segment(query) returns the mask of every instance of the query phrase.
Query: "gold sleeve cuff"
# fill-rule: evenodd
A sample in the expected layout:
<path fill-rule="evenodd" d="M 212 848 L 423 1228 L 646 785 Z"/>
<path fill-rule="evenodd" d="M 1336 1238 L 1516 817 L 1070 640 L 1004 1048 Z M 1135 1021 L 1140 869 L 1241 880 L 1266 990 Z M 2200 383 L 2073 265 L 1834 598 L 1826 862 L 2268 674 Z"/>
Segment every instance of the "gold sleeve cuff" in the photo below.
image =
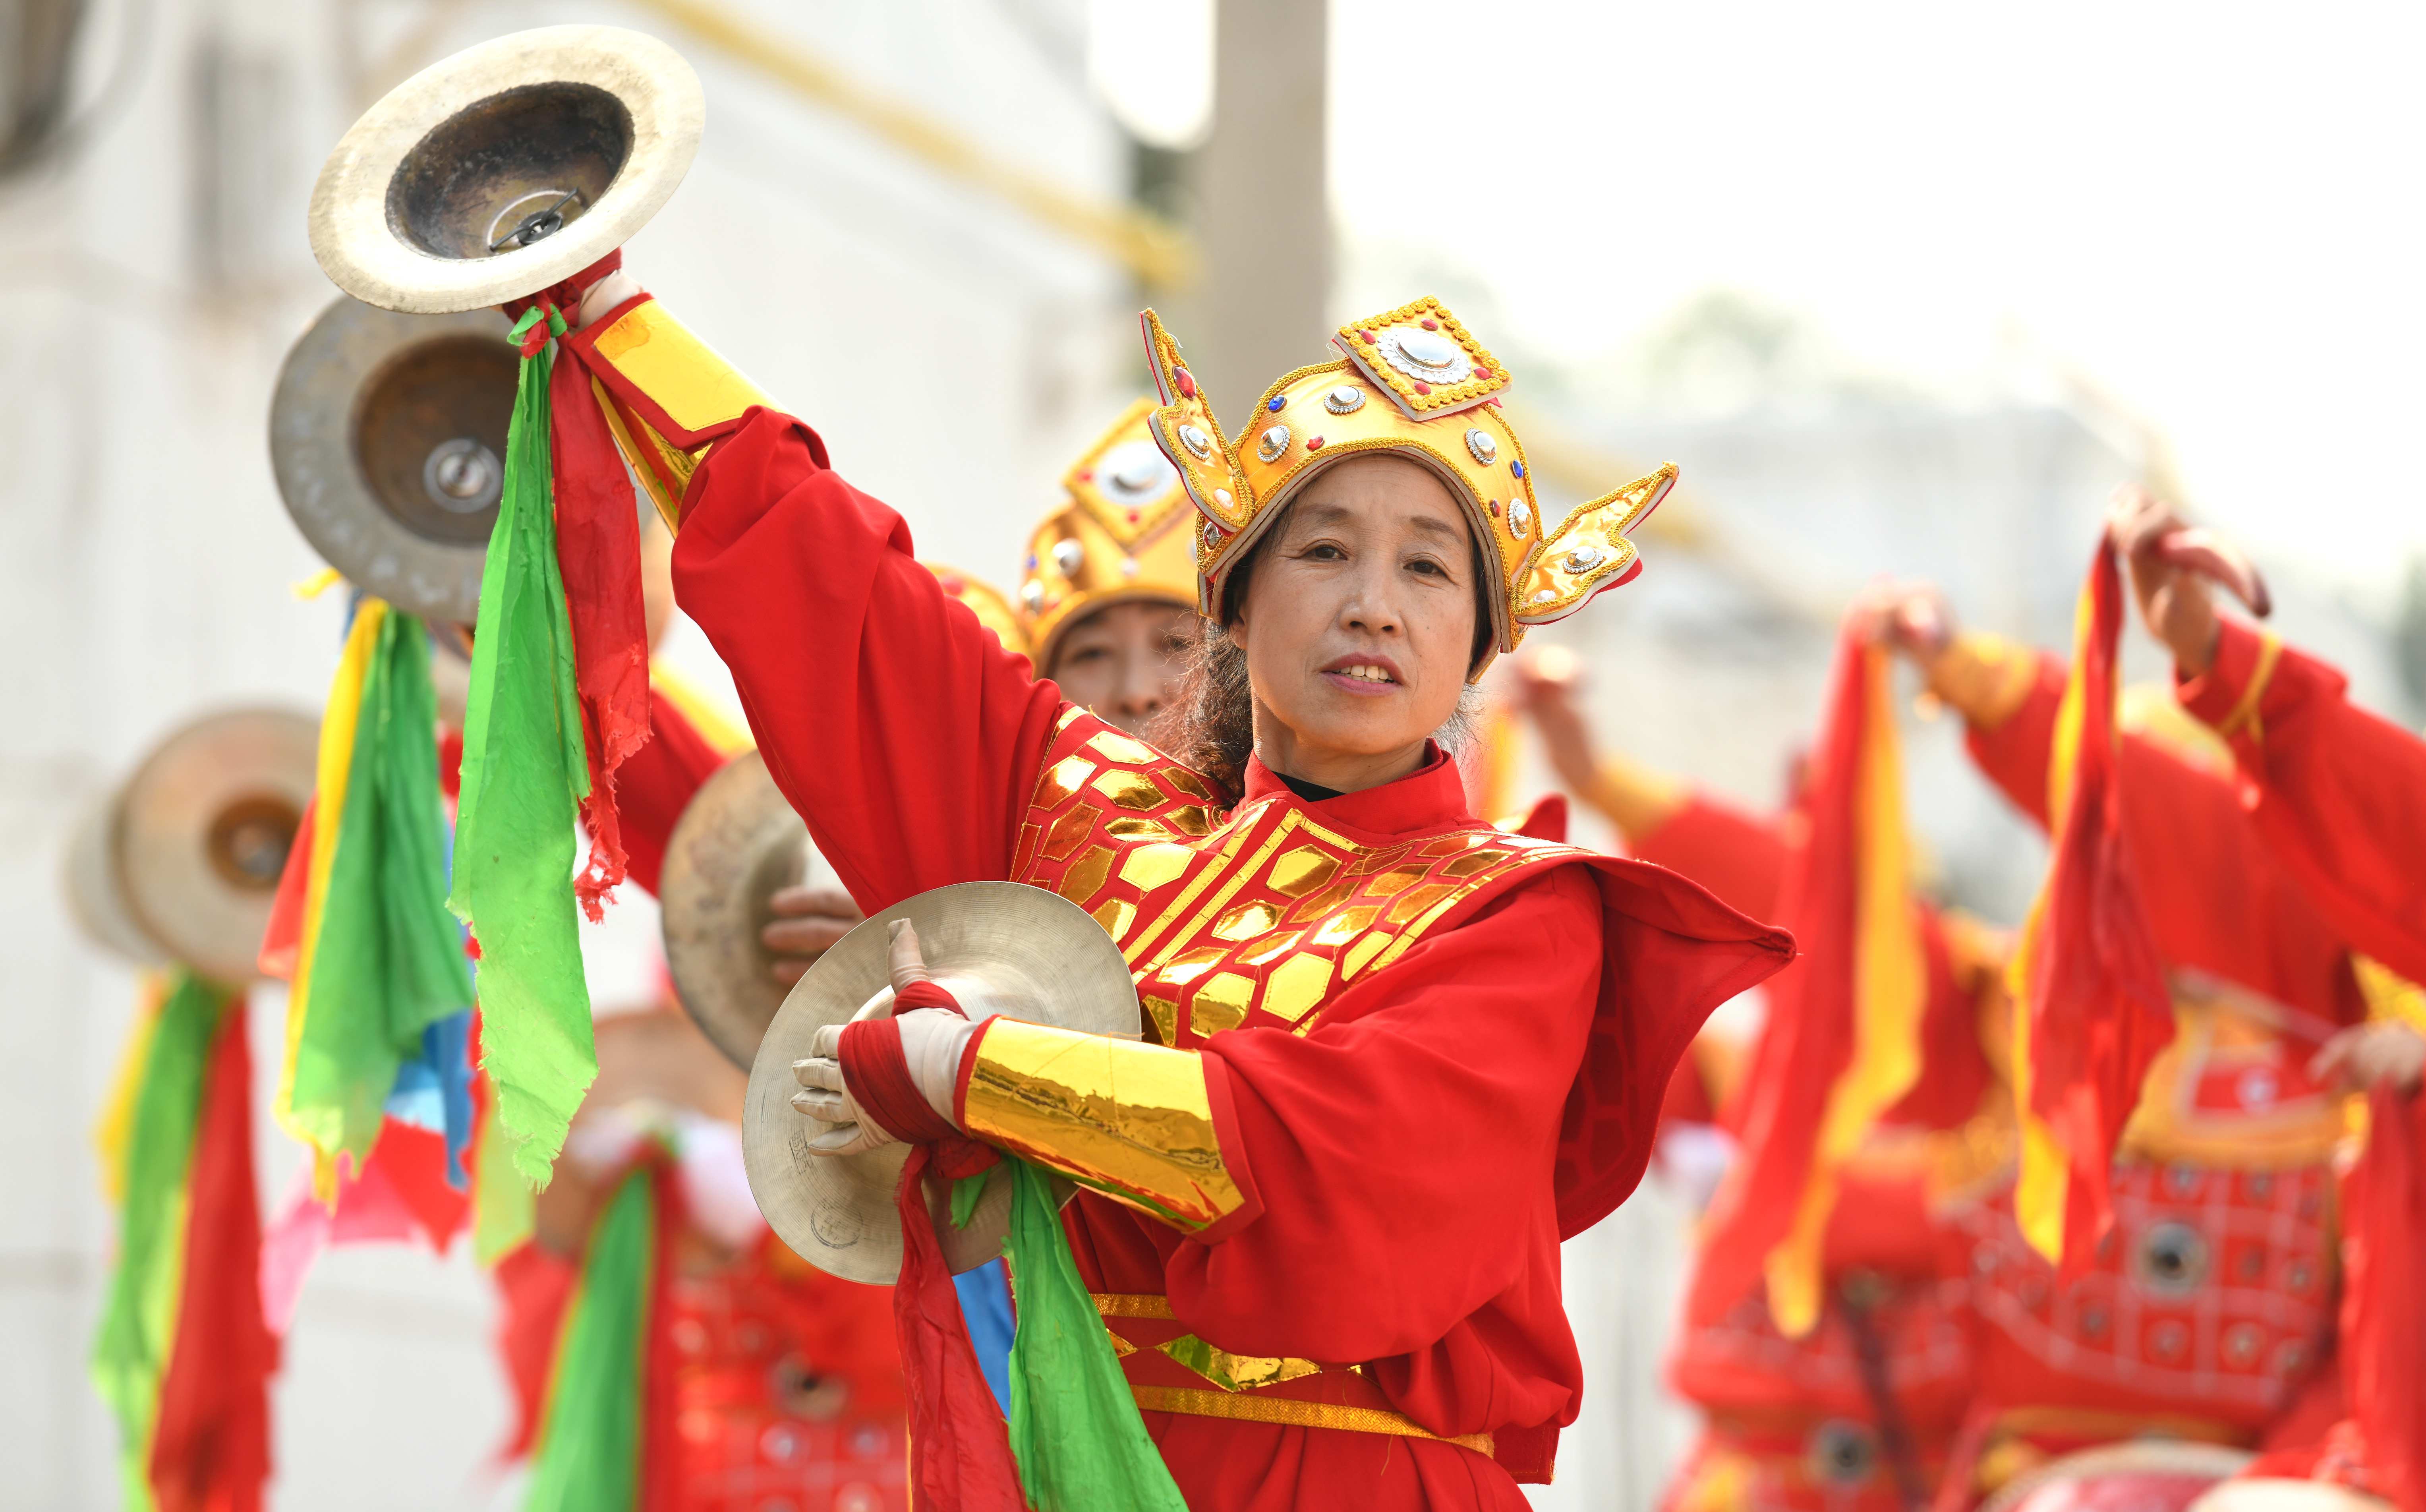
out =
<path fill-rule="evenodd" d="M 2040 659 L 2032 649 L 1994 634 L 1968 631 L 1959 634 L 1927 669 L 1929 691 L 1962 714 L 1971 724 L 1985 729 L 2000 724 L 2023 706 L 2036 683 Z"/>
<path fill-rule="evenodd" d="M 677 521 L 679 502 L 704 453 L 752 407 L 774 407 L 761 390 L 652 299 L 644 297 L 573 338 L 582 349 L 611 429 L 634 469 L 670 526 Z"/>
<path fill-rule="evenodd" d="M 1241 1210 L 1249 1198 L 1225 1161 L 1213 1106 L 1221 1089 L 1199 1052 L 1086 1034 L 998 1018 L 984 1031 L 967 1074 L 961 1121 L 969 1133 L 1186 1230 L 1201 1230 Z"/>

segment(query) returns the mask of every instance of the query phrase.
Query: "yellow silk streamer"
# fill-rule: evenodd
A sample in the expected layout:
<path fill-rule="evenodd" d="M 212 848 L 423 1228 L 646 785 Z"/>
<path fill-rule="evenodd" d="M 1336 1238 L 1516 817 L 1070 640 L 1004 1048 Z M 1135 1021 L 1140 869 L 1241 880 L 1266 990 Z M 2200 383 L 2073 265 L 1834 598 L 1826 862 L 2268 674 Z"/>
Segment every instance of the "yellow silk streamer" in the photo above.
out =
<path fill-rule="evenodd" d="M 358 606 L 332 680 L 320 728 L 315 774 L 315 817 L 298 951 L 286 1016 L 286 1030 L 279 1086 L 273 1107 L 278 1122 L 290 1135 L 315 1149 L 315 1195 L 333 1205 L 336 1193 L 336 1173 L 332 1154 L 321 1145 L 320 1132 L 299 1122 L 292 1103 L 299 1049 L 309 1003 L 313 959 L 348 785 L 364 687 L 388 606 L 381 600 L 366 597 Z"/>
<path fill-rule="evenodd" d="M 91 1134 L 101 1161 L 105 1191 L 113 1208 L 123 1201 L 124 1162 L 135 1105 L 139 1095 L 159 1014 L 169 993 L 169 978 L 164 971 L 146 971 L 141 978 L 136 1016 L 101 1114 Z"/>
<path fill-rule="evenodd" d="M 1822 1302 L 1823 1242 L 1836 1196 L 1838 1173 L 1880 1114 L 1902 1097 L 1920 1078 L 1919 1039 L 1927 992 L 1924 954 L 1910 893 L 1910 852 L 1904 822 L 1899 743 L 1884 650 L 1874 646 L 1865 650 L 1863 714 L 1855 777 L 1855 903 L 1854 974 L 1855 1042 L 1852 1056 L 1831 1088 L 1809 1176 L 1791 1229 L 1765 1260 L 1771 1314 L 1780 1330 L 1792 1338 L 1805 1335 L 1818 1324 Z"/>
<path fill-rule="evenodd" d="M 2030 985 L 2044 941 L 2047 898 L 2044 889 L 2032 904 L 2010 967 L 2009 984 L 2014 1006 L 2012 1017 L 2012 1086 L 2019 1135 L 2019 1166 L 2014 1194 L 2016 1223 L 2026 1242 L 2050 1263 L 2059 1263 L 2062 1253 L 2070 1171 L 2066 1152 L 2046 1122 L 2033 1113 Z M 2062 836 L 2074 792 L 2086 714 L 2087 661 L 2094 638 L 2094 589 L 2085 586 L 2077 602 L 2073 657 L 2054 727 L 2049 769 L 2048 834 Z"/>

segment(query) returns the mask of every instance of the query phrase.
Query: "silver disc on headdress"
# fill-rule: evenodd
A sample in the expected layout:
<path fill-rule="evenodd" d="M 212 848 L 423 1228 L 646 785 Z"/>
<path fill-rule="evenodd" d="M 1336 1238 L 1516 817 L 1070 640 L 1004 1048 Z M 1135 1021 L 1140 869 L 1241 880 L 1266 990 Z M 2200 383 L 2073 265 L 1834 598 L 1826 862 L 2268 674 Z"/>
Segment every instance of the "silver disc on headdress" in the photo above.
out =
<path fill-rule="evenodd" d="M 978 881 L 933 889 L 864 921 L 817 962 L 790 992 L 757 1050 L 743 1125 L 745 1163 L 752 1195 L 776 1234 L 803 1258 L 829 1273 L 874 1285 L 896 1281 L 903 1256 L 896 1196 L 910 1146 L 896 1144 L 849 1158 L 814 1155 L 808 1143 L 828 1129 L 792 1107 L 793 1062 L 811 1056 L 817 1029 L 889 1011 L 888 925 L 895 918 L 913 920 L 930 970 L 974 1019 L 998 1015 L 1090 1033 L 1134 1039 L 1141 1031 L 1136 990 L 1119 949 L 1092 918 L 1057 894 L 1020 884 Z M 947 1263 L 958 1274 L 999 1256 L 1009 1227 L 1009 1175 L 997 1166 L 966 1229 L 950 1224 L 947 1190 L 930 1181 L 927 1195 Z"/>
<path fill-rule="evenodd" d="M 745 1071 L 752 1065 L 759 1045 L 790 988 L 771 975 L 775 958 L 760 938 L 773 893 L 829 870 L 809 838 L 805 826 L 773 782 L 755 751 L 736 756 L 703 784 L 683 812 L 669 840 L 660 886 L 663 940 L 668 966 L 682 1004 L 721 1052 Z"/>
<path fill-rule="evenodd" d="M 248 707 L 207 716 L 183 726 L 153 749 L 130 777 L 80 824 L 68 858 L 66 884 L 72 911 L 95 942 L 139 964 L 178 963 L 222 983 L 239 984 L 257 977 L 259 951 L 277 887 L 315 782 L 318 726 L 310 717 L 283 709 Z"/>
<path fill-rule="evenodd" d="M 320 556 L 355 586 L 429 621 L 471 624 L 477 616 L 481 569 L 503 490 L 508 431 L 514 405 L 519 359 L 503 317 L 489 311 L 445 316 L 400 315 L 340 296 L 290 349 L 273 392 L 269 433 L 274 476 L 289 515 Z"/>

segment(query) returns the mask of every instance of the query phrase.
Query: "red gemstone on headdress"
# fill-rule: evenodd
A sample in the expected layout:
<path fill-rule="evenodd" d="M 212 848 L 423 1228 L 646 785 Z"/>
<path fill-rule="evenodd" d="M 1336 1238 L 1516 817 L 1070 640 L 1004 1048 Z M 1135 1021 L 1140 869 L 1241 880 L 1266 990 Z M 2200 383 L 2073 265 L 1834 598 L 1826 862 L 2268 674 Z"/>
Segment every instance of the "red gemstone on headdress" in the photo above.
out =
<path fill-rule="evenodd" d="M 1369 345 L 1375 343 L 1376 337 L 1370 330 L 1359 330 L 1359 335 L 1362 340 Z"/>
<path fill-rule="evenodd" d="M 1431 385 L 1417 381 L 1413 386 L 1418 395 L 1428 395 L 1431 392 Z"/>
<path fill-rule="evenodd" d="M 1321 449 L 1325 443 L 1325 438 L 1318 435 L 1308 439 L 1305 444 L 1305 449 L 1310 453 Z"/>
<path fill-rule="evenodd" d="M 1496 519 L 1499 516 L 1500 510 L 1499 503 L 1496 499 L 1489 499 L 1487 503 L 1487 510 L 1491 516 Z"/>
<path fill-rule="evenodd" d="M 1139 522 L 1141 516 L 1140 510 L 1131 509 L 1126 512 L 1126 522 L 1133 525 Z"/>
<path fill-rule="evenodd" d="M 941 580 L 941 585 L 947 593 L 958 597 L 964 592 L 965 582 L 956 576 L 946 576 Z"/>
<path fill-rule="evenodd" d="M 1191 398 L 1196 397 L 1196 383 L 1186 368 L 1174 369 L 1174 382 L 1183 398 Z"/>
<path fill-rule="evenodd" d="M 1081 470 L 1076 475 L 1078 481 L 1092 481 L 1093 476 L 1091 470 Z"/>

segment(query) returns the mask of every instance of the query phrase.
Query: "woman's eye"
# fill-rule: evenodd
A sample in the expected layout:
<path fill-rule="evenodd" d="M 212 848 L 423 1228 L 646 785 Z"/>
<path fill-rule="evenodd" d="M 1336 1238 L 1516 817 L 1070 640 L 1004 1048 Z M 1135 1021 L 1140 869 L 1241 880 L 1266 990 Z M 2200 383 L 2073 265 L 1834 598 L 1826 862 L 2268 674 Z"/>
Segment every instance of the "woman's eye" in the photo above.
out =
<path fill-rule="evenodd" d="M 1336 545 L 1329 543 L 1318 543 L 1308 548 L 1305 554 L 1310 560 L 1333 561 L 1345 559 L 1345 552 Z"/>
<path fill-rule="evenodd" d="M 1418 558 L 1410 562 L 1409 567 L 1411 571 L 1443 577 L 1448 577 L 1447 569 L 1435 560 Z"/>

